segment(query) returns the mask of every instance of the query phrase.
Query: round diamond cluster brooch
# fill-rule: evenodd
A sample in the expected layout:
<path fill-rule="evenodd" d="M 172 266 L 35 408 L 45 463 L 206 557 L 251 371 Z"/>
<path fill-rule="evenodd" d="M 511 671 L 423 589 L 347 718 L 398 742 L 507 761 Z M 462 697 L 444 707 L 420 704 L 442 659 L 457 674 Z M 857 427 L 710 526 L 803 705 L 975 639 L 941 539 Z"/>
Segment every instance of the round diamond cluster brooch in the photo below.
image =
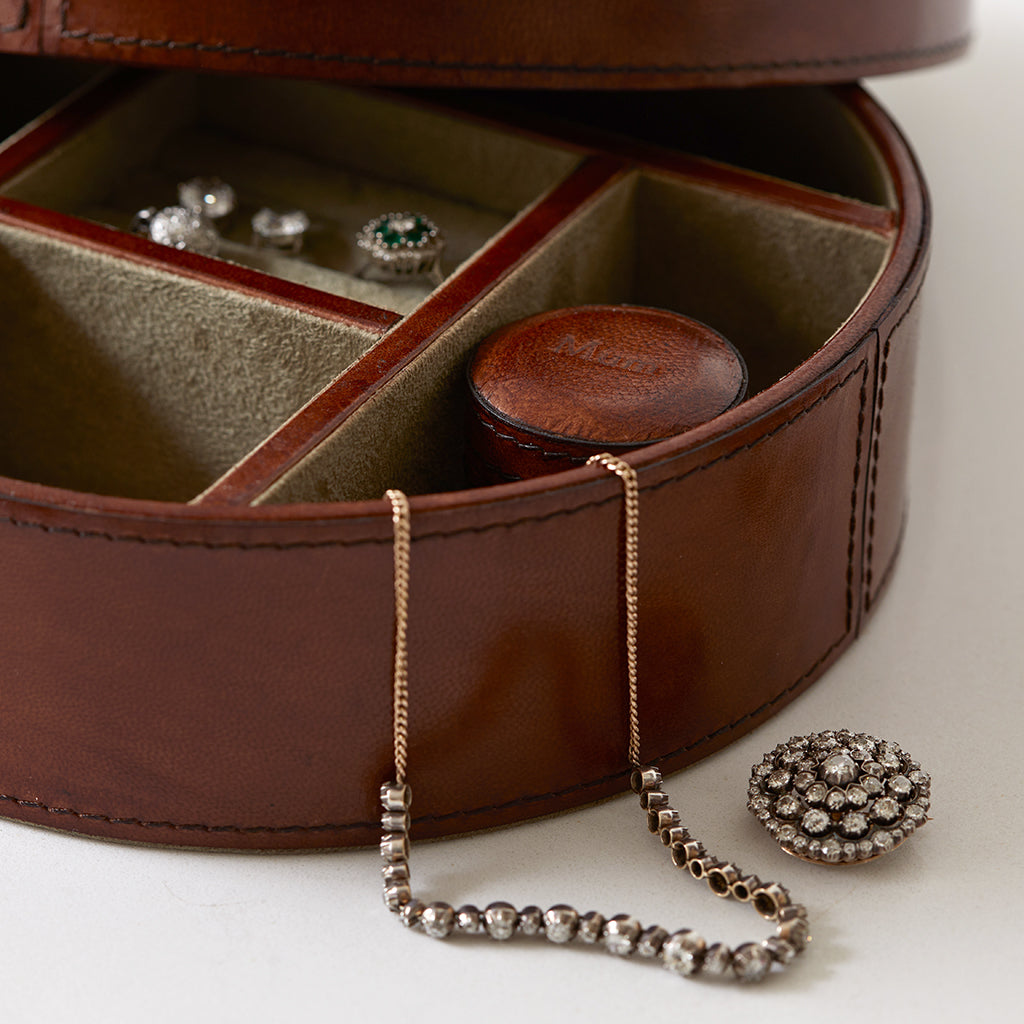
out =
<path fill-rule="evenodd" d="M 775 748 L 753 767 L 748 792 L 748 808 L 786 852 L 810 861 L 834 864 L 868 861 L 894 849 L 928 820 L 930 777 L 898 744 L 847 730 L 830 730 L 789 739 Z"/>

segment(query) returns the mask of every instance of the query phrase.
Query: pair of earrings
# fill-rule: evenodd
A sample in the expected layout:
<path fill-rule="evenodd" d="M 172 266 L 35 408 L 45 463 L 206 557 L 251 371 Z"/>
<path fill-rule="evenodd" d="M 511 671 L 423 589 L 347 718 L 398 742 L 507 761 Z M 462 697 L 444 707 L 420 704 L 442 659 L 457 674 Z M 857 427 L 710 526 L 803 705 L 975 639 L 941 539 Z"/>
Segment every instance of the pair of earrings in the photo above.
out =
<path fill-rule="evenodd" d="M 356 234 L 355 242 L 365 259 L 359 276 L 389 284 L 425 280 L 437 286 L 443 279 L 441 260 L 446 240 L 435 223 L 422 213 L 404 211 L 386 213 L 372 219 Z M 218 225 L 228 225 L 239 206 L 233 187 L 216 177 L 195 177 L 178 185 L 178 205 L 161 208 L 153 206 L 137 211 L 131 223 L 131 230 L 160 244 L 209 256 L 216 256 L 222 246 Z M 251 218 L 252 246 L 298 255 L 311 226 L 310 216 L 301 209 L 278 211 L 263 206 Z"/>
<path fill-rule="evenodd" d="M 149 207 L 136 212 L 131 224 L 131 230 L 160 244 L 209 256 L 217 256 L 221 245 L 221 235 L 217 225 L 228 225 L 237 209 L 238 202 L 235 189 L 217 177 L 196 177 L 178 184 L 178 204 L 161 208 Z M 294 255 L 301 251 L 305 236 L 310 227 L 310 217 L 302 210 L 277 211 L 263 206 L 251 218 L 252 246 L 271 248 Z"/>

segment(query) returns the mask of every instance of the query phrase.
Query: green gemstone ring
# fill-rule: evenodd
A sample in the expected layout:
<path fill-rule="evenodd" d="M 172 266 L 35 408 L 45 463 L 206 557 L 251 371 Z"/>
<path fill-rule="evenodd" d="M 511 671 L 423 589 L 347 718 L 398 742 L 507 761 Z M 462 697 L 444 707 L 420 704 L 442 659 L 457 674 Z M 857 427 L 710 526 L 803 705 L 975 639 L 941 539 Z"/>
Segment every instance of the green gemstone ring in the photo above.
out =
<path fill-rule="evenodd" d="M 438 284 L 442 279 L 440 259 L 444 246 L 444 238 L 434 222 L 422 214 L 405 211 L 384 214 L 369 221 L 356 236 L 356 244 L 369 258 L 363 273 L 363 277 L 390 282 L 421 278 L 427 278 Z"/>

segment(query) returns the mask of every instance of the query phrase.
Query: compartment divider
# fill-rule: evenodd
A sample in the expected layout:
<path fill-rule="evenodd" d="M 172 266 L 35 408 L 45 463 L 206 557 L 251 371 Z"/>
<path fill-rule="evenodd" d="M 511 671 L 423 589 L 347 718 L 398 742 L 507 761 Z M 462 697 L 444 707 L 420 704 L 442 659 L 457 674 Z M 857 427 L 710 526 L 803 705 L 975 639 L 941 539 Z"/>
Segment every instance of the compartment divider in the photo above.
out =
<path fill-rule="evenodd" d="M 205 506 L 236 506 L 252 504 L 259 496 L 377 392 L 379 388 L 430 346 L 434 340 L 500 283 L 523 260 L 546 242 L 583 204 L 611 186 L 629 172 L 629 163 L 615 156 L 603 155 L 589 158 L 514 221 L 483 250 L 441 285 L 423 304 L 384 335 L 383 339 L 193 502 Z"/>
<path fill-rule="evenodd" d="M 400 314 L 338 295 L 333 295 L 250 268 L 233 265 L 230 271 L 230 284 L 222 262 L 188 251 L 180 251 L 110 227 L 11 198 L 0 196 L 0 221 L 21 228 L 28 226 L 42 234 L 68 241 L 85 248 L 170 273 L 177 273 L 219 288 L 228 288 L 257 299 L 269 301 L 378 334 L 384 334 L 401 319 Z"/>

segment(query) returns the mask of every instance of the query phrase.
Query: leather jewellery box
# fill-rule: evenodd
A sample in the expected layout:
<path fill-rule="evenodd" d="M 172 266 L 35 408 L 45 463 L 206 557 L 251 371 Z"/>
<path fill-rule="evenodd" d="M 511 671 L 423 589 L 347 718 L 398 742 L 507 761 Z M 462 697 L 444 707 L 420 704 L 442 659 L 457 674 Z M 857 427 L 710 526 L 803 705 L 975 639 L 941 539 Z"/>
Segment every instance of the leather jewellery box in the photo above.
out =
<path fill-rule="evenodd" d="M 409 653 L 418 836 L 464 832 L 566 809 L 627 787 L 618 545 L 622 492 L 606 471 L 584 466 L 478 488 L 466 481 L 467 366 L 478 343 L 515 320 L 567 307 L 628 304 L 685 314 L 726 338 L 746 362 L 748 396 L 707 421 L 630 453 L 642 490 L 640 666 L 646 759 L 671 772 L 711 752 L 761 722 L 817 679 L 858 634 L 893 571 L 903 524 L 909 406 L 930 219 L 922 176 L 897 128 L 853 78 L 954 57 L 965 45 L 966 4 L 957 0 L 680 3 L 541 3 L 337 5 L 219 5 L 38 0 L 0 4 L 0 48 L 81 62 L 5 57 L 0 72 L 17 93 L 89 77 L 88 83 L 0 146 L 0 566 L 0 680 L 0 814 L 114 839 L 239 848 L 333 847 L 374 841 L 377 792 L 391 761 L 392 543 L 387 487 L 411 494 L 412 536 Z M 219 258 L 170 248 L 127 230 L 140 207 L 173 203 L 177 183 L 194 174 L 218 174 L 249 204 L 301 207 L 313 222 L 300 257 L 250 247 L 243 233 L 227 235 Z M 446 234 L 443 282 L 379 283 L 359 274 L 354 235 L 370 217 L 398 208 L 425 212 Z"/>

